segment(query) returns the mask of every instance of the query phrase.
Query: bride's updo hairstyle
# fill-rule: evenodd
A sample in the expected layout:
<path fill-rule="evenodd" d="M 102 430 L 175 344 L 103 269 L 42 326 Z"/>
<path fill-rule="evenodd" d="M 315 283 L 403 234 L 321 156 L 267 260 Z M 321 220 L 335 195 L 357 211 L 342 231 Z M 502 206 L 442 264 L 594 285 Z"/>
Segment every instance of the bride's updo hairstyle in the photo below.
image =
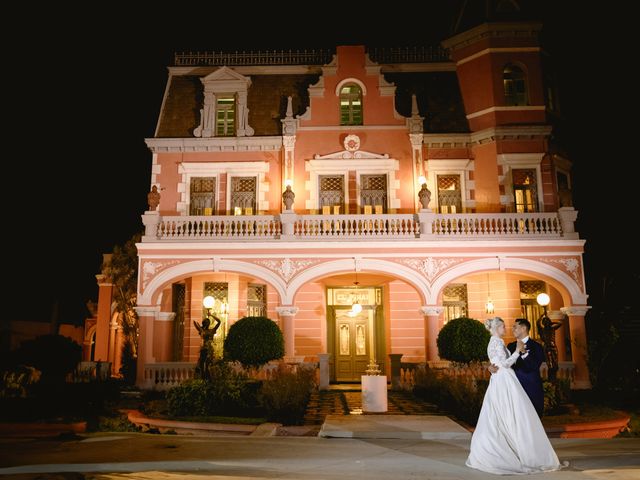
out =
<path fill-rule="evenodd" d="M 498 326 L 499 325 L 504 323 L 504 321 L 499 317 L 494 317 L 489 319 L 485 320 L 484 324 L 486 329 L 490 331 L 493 334 Z"/>

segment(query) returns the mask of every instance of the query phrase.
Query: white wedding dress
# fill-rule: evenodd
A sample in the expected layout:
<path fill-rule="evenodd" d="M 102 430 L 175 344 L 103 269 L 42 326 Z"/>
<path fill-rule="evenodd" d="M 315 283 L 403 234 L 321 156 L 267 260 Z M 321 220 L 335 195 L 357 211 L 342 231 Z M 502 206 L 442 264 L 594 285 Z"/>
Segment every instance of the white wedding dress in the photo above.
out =
<path fill-rule="evenodd" d="M 489 359 L 492 364 L 499 366 L 498 372 L 492 375 L 483 402 L 477 425 L 472 437 L 469 456 L 466 462 L 467 466 L 494 474 L 527 474 L 558 470 L 561 466 L 544 430 L 541 422 L 532 404 L 511 367 L 518 358 L 518 351 L 510 354 L 501 338 L 492 335 L 487 349 Z"/>

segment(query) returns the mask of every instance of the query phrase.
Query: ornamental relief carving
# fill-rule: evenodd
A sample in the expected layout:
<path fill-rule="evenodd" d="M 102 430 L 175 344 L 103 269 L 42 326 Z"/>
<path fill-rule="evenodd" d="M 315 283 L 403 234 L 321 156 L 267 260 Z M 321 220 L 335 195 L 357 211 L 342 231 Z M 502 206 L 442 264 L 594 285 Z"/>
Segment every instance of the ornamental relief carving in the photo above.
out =
<path fill-rule="evenodd" d="M 426 277 L 429 282 L 431 282 L 444 271 L 452 266 L 456 265 L 465 261 L 467 259 L 461 258 L 433 257 L 424 258 L 400 259 L 397 261 L 419 272 Z"/>
<path fill-rule="evenodd" d="M 582 271 L 582 264 L 580 256 L 560 256 L 558 257 L 546 257 L 532 258 L 535 260 L 551 265 L 569 275 L 579 285 L 582 290 L 584 290 Z"/>
<path fill-rule="evenodd" d="M 282 259 L 253 260 L 252 263 L 263 266 L 279 275 L 287 283 L 298 273 L 307 267 L 321 263 L 324 260 L 293 259 L 286 257 Z"/>
<path fill-rule="evenodd" d="M 162 271 L 177 264 L 182 263 L 182 261 L 180 260 L 152 261 L 148 260 L 143 262 L 141 268 L 142 272 L 141 285 L 141 291 L 144 291 L 152 278 Z"/>

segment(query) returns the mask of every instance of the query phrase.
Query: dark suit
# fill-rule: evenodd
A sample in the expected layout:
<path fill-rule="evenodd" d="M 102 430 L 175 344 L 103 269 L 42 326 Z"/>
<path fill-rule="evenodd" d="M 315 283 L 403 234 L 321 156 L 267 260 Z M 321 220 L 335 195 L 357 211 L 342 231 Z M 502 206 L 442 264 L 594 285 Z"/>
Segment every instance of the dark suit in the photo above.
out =
<path fill-rule="evenodd" d="M 544 352 L 542 346 L 530 338 L 525 345 L 529 352 L 525 359 L 521 355 L 513 366 L 515 373 L 523 388 L 529 397 L 539 416 L 542 417 L 544 408 L 544 395 L 540 373 L 540 367 L 544 360 Z M 508 349 L 512 354 L 516 349 L 516 342 L 508 343 Z"/>

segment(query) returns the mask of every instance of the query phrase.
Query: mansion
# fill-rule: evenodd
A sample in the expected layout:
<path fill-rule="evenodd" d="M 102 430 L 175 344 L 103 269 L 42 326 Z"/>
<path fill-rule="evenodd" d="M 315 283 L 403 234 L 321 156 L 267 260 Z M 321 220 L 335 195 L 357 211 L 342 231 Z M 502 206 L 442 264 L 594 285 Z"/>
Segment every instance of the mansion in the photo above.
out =
<path fill-rule="evenodd" d="M 539 42 L 540 24 L 529 22 L 491 22 L 462 31 L 433 48 L 377 49 L 364 46 L 338 46 L 333 50 L 176 54 L 169 75 L 154 137 L 146 139 L 153 165 L 148 190 L 155 186 L 160 196 L 141 217 L 146 231 L 139 245 L 138 298 L 139 335 L 137 384 L 152 389 L 158 382 L 191 376 L 201 348 L 195 323 L 203 321 L 203 297 L 214 297 L 213 313 L 223 320 L 215 341 L 219 350 L 231 324 L 246 316 L 268 316 L 283 330 L 287 362 L 326 360 L 330 382 L 357 382 L 372 359 L 389 373 L 391 354 L 401 354 L 402 362 L 441 362 L 435 339 L 447 321 L 462 316 L 483 320 L 491 315 L 503 317 L 509 330 L 516 318 L 527 317 L 533 325 L 532 337 L 539 337 L 536 322 L 543 312 L 563 326 L 555 331 L 561 369 L 569 373 L 573 388 L 589 388 L 584 317 L 588 309 L 582 257 L 584 241 L 574 229 L 577 213 L 571 205 L 571 162 L 554 143 L 552 134 L 558 106 Z M 118 356 L 110 307 L 113 286 L 101 276 L 96 332 L 95 360 L 112 361 Z M 536 303 L 540 292 L 549 295 L 549 307 Z"/>

